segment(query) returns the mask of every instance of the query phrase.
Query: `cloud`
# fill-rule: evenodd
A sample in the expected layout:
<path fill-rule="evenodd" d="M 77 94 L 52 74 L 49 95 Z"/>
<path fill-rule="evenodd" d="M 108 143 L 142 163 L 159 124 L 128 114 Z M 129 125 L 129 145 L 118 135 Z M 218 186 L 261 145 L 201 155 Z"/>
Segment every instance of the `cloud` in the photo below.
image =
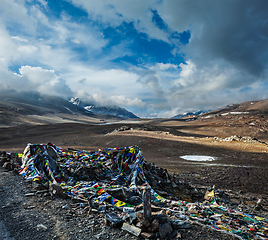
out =
<path fill-rule="evenodd" d="M 159 81 L 159 79 L 156 72 L 154 71 L 145 71 L 143 75 L 138 79 L 138 82 L 141 82 L 143 85 L 145 87 L 151 91 L 157 98 L 163 98 L 164 93 L 160 86 Z"/>
<path fill-rule="evenodd" d="M 126 93 L 130 94 L 133 90 L 135 92 L 139 90 L 142 85 L 136 84 L 138 77 L 138 75 L 129 71 L 118 69 L 102 69 L 102 66 L 88 66 L 87 64 L 79 63 L 74 63 L 69 66 L 69 71 L 62 74 L 66 80 L 68 78 L 68 84 L 76 91 L 82 88 L 90 92 L 102 93 L 105 92 L 108 94 L 115 93 L 119 94 Z"/>
<path fill-rule="evenodd" d="M 156 65 L 149 67 L 148 68 L 152 70 L 164 71 L 170 69 L 177 69 L 178 67 L 178 65 L 173 64 L 169 63 L 163 64 L 165 63 L 157 63 Z"/>
<path fill-rule="evenodd" d="M 12 36 L 11 38 L 17 41 L 24 42 L 28 42 L 28 40 L 20 37 L 18 36 Z"/>
<path fill-rule="evenodd" d="M 47 4 L 48 4 L 46 0 L 37 0 L 43 7 L 47 8 Z"/>
<path fill-rule="evenodd" d="M 185 64 L 180 65 L 169 63 L 157 63 L 151 66 L 145 66 L 145 69 L 139 71 L 139 82 L 158 99 L 162 99 L 161 103 L 162 107 L 182 108 L 215 107 L 238 98 L 246 99 L 240 89 L 260 81 L 267 81 L 267 59 L 268 55 L 267 42 L 268 37 L 267 26 L 267 2 L 262 0 L 252 1 L 178 1 L 174 0 L 168 1 L 147 1 L 139 4 L 135 3 L 135 8 L 131 3 L 124 1 L 117 1 L 109 2 L 104 0 L 100 3 L 81 0 L 73 0 L 72 3 L 82 7 L 88 12 L 90 17 L 111 26 L 117 26 L 125 22 L 133 21 L 137 30 L 148 34 L 149 38 L 161 39 L 174 45 L 174 54 L 184 54 Z M 166 36 L 172 32 L 176 35 L 185 31 L 190 31 L 191 35 L 189 43 L 184 45 Z M 148 9 L 155 9 L 166 27 L 165 31 L 160 29 L 152 21 L 152 13 Z M 221 102 L 212 100 L 217 96 L 222 96 Z M 230 92 L 237 94 L 237 97 L 225 93 Z M 160 106 L 156 101 L 155 106 Z M 162 103 L 166 101 L 166 106 Z"/>
<path fill-rule="evenodd" d="M 268 19 L 266 11 L 268 5 L 266 1 L 204 1 L 172 1 L 162 1 L 162 6 L 157 6 L 157 10 L 159 15 L 171 30 L 179 32 L 190 30 L 191 34 L 190 40 L 188 44 L 179 46 L 174 54 L 184 54 L 185 64 L 181 63 L 179 67 L 180 71 L 173 70 L 167 68 L 164 72 L 159 63 L 149 68 L 148 74 L 157 74 L 149 72 L 153 70 L 158 73 L 158 82 L 159 90 L 163 91 L 163 85 L 160 84 L 162 75 L 162 79 L 170 79 L 170 89 L 165 89 L 164 94 L 167 101 L 166 108 L 170 107 L 179 111 L 203 109 L 213 109 L 234 102 L 262 99 L 268 97 L 266 92 L 267 88 L 268 71 L 268 47 L 267 43 L 268 37 Z M 245 92 L 243 89 L 249 89 Z M 177 74 L 176 78 L 173 73 Z M 154 88 L 154 92 L 158 91 Z"/>
<path fill-rule="evenodd" d="M 16 22 L 17 23 L 22 27 L 22 26 L 29 30 L 33 28 L 34 26 L 33 21 L 29 18 L 26 7 L 25 6 L 25 1 L 23 0 L 14 1 L 12 0 L 2 0 L 0 1 L 0 5 L 1 13 L 0 11 L 1 17 L 1 21 L 3 22 L 7 22 L 8 26 L 11 26 L 12 21 Z"/>
<path fill-rule="evenodd" d="M 264 69 L 267 67 L 267 43 L 268 35 L 267 9 L 268 5 L 267 1 L 260 0 L 254 1 L 243 0 L 231 1 L 180 1 L 173 0 L 169 1 L 163 1 L 163 5 L 158 10 L 160 15 L 168 25 L 171 28 L 179 32 L 185 31 L 190 29 L 191 33 L 190 43 L 183 48 L 184 53 L 194 61 L 201 67 L 205 66 L 208 62 L 217 59 L 221 59 L 228 62 L 242 71 L 246 71 L 251 74 L 257 77 L 262 77 Z"/>
<path fill-rule="evenodd" d="M 75 96 L 92 103 L 96 105 L 106 106 L 109 105 L 115 105 L 123 107 L 130 109 L 135 107 L 146 108 L 146 103 L 142 100 L 143 96 L 147 94 L 146 90 L 142 88 L 142 84 L 137 82 L 139 76 L 135 73 L 123 70 L 117 69 L 102 70 L 101 68 L 90 67 L 81 64 L 77 65 L 73 64 L 70 68 L 70 72 L 63 74 L 64 78 L 67 79 L 67 83 L 73 91 Z"/>
<path fill-rule="evenodd" d="M 83 90 L 78 90 L 75 95 L 84 101 L 87 102 L 91 104 L 94 104 L 98 106 L 118 106 L 130 108 L 146 108 L 146 103 L 136 97 L 137 98 L 132 99 L 127 97 L 123 95 L 114 95 L 110 96 L 106 94 L 96 93 L 92 94 L 89 94 Z"/>
<path fill-rule="evenodd" d="M 59 96 L 66 97 L 72 96 L 72 92 L 70 88 L 66 85 L 66 81 L 57 75 L 55 74 L 54 70 L 47 70 L 40 67 L 22 66 L 19 70 L 19 74 L 14 73 L 12 77 L 10 72 L 6 72 L 6 75 L 10 81 L 6 82 L 5 78 L 0 78 L 0 83 L 8 89 L 10 88 L 19 91 L 37 91 L 44 94 L 55 95 Z"/>
<path fill-rule="evenodd" d="M 62 56 L 64 51 L 66 52 L 64 59 L 67 55 L 71 56 L 67 59 L 78 57 L 84 52 L 86 53 L 91 52 L 87 56 L 92 56 L 98 53 L 99 50 L 107 44 L 107 42 L 104 38 L 102 32 L 95 26 L 89 22 L 83 23 L 78 23 L 72 20 L 70 16 L 65 12 L 62 13 L 59 18 L 53 18 L 37 4 L 32 4 L 26 7 L 24 0 L 16 1 L 4 1 L 0 3 L 1 11 L 0 31 L 3 33 L 0 40 L 4 37 L 6 45 L 8 45 L 16 51 L 17 50 L 28 54 L 25 56 L 19 54 L 17 58 L 24 60 L 24 61 L 30 58 L 40 59 L 39 62 L 47 66 L 53 67 L 51 63 L 52 58 L 46 60 L 46 56 L 50 50 L 54 55 L 58 54 Z M 38 50 L 37 57 L 28 55 L 33 52 L 33 50 Z M 6 58 L 10 55 L 7 50 L 4 54 Z M 47 6 L 45 1 L 41 1 L 41 2 Z M 77 51 L 78 46 L 82 51 Z"/>
<path fill-rule="evenodd" d="M 173 81 L 172 87 L 169 92 L 168 97 L 169 103 L 174 108 L 180 108 L 186 110 L 191 110 L 202 109 L 207 110 L 216 108 L 233 102 L 246 101 L 249 96 L 242 91 L 247 85 L 251 90 L 251 98 L 255 100 L 260 97 L 260 92 L 264 92 L 261 88 L 263 81 L 255 81 L 254 76 L 244 73 L 239 72 L 235 67 L 228 63 L 224 62 L 216 62 L 201 69 L 196 66 L 190 59 L 184 64 L 179 65 L 182 69 L 177 79 Z M 242 82 L 248 84 L 240 84 Z M 253 84 L 256 88 L 252 88 Z M 206 109 L 203 109 L 205 105 Z"/>
<path fill-rule="evenodd" d="M 159 39 L 164 41 L 168 41 L 168 34 L 160 29 L 158 27 L 152 20 L 153 18 L 153 13 L 152 11 L 158 3 L 160 1 L 152 0 L 146 0 L 148 1 L 140 0 L 132 1 L 118 0 L 110 1 L 106 0 L 100 1 L 74 0 L 70 0 L 73 4 L 86 10 L 89 14 L 89 18 L 102 23 L 106 24 L 106 26 L 110 26 L 114 27 L 119 26 L 124 22 L 128 23 L 133 22 L 136 29 L 140 32 L 146 33 L 150 38 Z"/>
<path fill-rule="evenodd" d="M 61 96 L 68 97 L 72 95 L 72 92 L 70 88 L 66 85 L 66 81 L 57 75 L 56 75 L 54 70 L 47 70 L 40 67 L 21 66 L 20 71 L 19 77 L 24 78 L 24 82 L 28 82 L 27 87 L 31 90 L 36 90 L 40 92 L 41 93 L 53 95 L 57 95 Z"/>

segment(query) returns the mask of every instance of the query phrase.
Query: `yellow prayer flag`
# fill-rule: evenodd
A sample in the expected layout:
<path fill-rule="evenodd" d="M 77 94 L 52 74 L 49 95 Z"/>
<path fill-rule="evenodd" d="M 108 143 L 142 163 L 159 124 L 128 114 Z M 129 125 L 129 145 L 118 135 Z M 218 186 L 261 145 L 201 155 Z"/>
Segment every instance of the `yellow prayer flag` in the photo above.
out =
<path fill-rule="evenodd" d="M 211 201 L 213 198 L 215 194 L 213 189 L 212 191 L 208 192 L 210 191 L 207 191 L 204 197 L 204 199 Z"/>
<path fill-rule="evenodd" d="M 114 206 L 119 207 L 124 206 L 126 204 L 122 201 L 118 200 L 115 204 Z"/>

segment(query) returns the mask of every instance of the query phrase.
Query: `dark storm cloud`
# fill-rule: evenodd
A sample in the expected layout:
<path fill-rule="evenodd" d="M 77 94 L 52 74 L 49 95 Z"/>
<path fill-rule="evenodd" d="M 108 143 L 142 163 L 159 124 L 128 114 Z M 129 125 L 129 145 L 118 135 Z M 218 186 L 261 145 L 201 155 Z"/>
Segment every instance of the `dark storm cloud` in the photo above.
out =
<path fill-rule="evenodd" d="M 207 64 L 207 61 L 212 61 L 215 59 L 222 59 L 230 63 L 240 69 L 258 77 L 263 77 L 264 71 L 267 66 L 268 36 L 268 1 L 262 0 L 250 1 L 252 0 L 220 1 L 187 1 L 171 1 L 163 1 L 163 7 L 159 9 L 160 16 L 167 22 L 169 26 L 179 31 L 184 31 L 190 29 L 192 36 L 190 43 L 185 49 L 186 54 L 200 64 Z"/>

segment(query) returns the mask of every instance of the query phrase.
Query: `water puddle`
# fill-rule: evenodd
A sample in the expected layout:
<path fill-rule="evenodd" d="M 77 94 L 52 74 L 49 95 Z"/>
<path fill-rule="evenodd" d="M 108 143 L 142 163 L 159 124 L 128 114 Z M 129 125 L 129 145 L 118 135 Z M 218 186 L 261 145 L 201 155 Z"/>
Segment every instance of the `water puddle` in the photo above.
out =
<path fill-rule="evenodd" d="M 187 164 L 185 165 L 197 165 L 210 167 L 214 166 L 219 167 L 235 167 L 250 168 L 264 168 L 262 167 L 257 166 L 245 165 L 239 165 L 229 164 L 213 163 L 204 163 L 190 162 Z"/>
<path fill-rule="evenodd" d="M 140 120 L 134 121 L 123 120 L 121 121 L 111 122 L 97 123 L 94 125 L 105 125 L 120 124 L 135 124 L 138 123 L 136 124 L 141 123 L 144 121 L 138 121 Z"/>
<path fill-rule="evenodd" d="M 186 156 L 181 156 L 179 157 L 185 160 L 194 161 L 213 161 L 217 159 L 215 157 L 200 155 L 184 155 Z"/>
<path fill-rule="evenodd" d="M 211 162 L 219 159 L 216 157 L 200 155 L 187 155 L 183 156 L 180 156 L 180 158 L 190 161 L 186 164 L 186 163 L 183 164 L 188 165 L 195 165 L 212 166 L 230 167 L 238 167 L 249 168 L 253 167 L 256 168 L 260 168 L 259 166 L 241 165 L 237 164 L 237 165 L 232 164 L 216 163 L 204 163 L 207 162 Z M 177 162 L 175 161 L 169 161 L 172 162 Z"/>

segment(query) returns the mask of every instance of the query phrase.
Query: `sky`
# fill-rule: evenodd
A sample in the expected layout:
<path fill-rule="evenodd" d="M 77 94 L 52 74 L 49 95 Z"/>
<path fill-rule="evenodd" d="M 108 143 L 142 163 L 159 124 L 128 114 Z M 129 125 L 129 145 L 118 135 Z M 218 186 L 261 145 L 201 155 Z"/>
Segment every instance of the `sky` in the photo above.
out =
<path fill-rule="evenodd" d="M 0 0 L 0 91 L 6 91 L 12 89 L 19 91 L 37 91 L 41 93 L 61 96 L 65 98 L 76 97 L 99 106 L 115 105 L 125 108 L 140 117 L 171 117 L 182 112 L 202 110 L 213 110 L 229 104 L 268 98 L 268 0 L 110 0 Z"/>

